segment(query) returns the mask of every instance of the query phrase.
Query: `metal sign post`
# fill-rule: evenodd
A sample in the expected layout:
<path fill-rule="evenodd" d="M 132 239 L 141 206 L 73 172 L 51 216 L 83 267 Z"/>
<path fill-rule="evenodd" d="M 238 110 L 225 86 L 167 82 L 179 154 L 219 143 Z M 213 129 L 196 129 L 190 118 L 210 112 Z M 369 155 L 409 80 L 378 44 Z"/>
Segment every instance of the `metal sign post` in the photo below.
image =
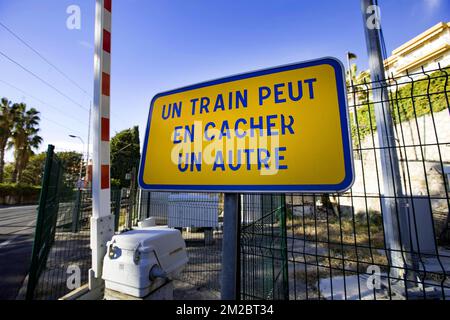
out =
<path fill-rule="evenodd" d="M 239 287 L 238 283 L 239 277 L 239 226 L 240 219 L 239 218 L 239 195 L 234 193 L 225 193 L 224 204 L 224 220 L 222 250 L 222 259 L 221 300 L 236 300 L 238 297 Z"/>
<path fill-rule="evenodd" d="M 111 214 L 110 203 L 110 88 L 111 54 L 111 15 L 112 5 L 111 0 L 96 0 L 95 33 L 94 81 L 93 144 L 93 181 L 92 186 L 93 208 L 93 212 L 91 220 L 91 233 L 92 267 L 89 272 L 89 290 L 97 290 L 103 286 L 103 281 L 101 280 L 103 260 L 106 253 L 106 242 L 110 240 L 114 233 L 114 220 Z"/>

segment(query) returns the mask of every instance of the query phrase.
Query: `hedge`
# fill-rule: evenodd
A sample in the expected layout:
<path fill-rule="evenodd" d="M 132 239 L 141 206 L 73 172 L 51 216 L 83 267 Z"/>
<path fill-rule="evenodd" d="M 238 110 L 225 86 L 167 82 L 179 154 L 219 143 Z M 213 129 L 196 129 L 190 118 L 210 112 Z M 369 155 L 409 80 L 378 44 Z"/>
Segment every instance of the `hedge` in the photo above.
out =
<path fill-rule="evenodd" d="M 448 108 L 448 103 L 446 95 L 450 89 L 450 84 L 447 73 L 440 71 L 435 71 L 427 77 L 410 82 L 397 87 L 391 84 L 390 89 L 394 88 L 397 90 L 390 90 L 389 94 L 389 98 L 392 116 L 394 124 L 410 120 L 430 113 L 432 108 L 432 112 L 438 112 Z M 377 129 L 373 102 L 358 107 L 357 111 L 358 129 L 353 124 L 353 113 L 351 119 L 352 126 L 351 131 L 354 145 L 358 146 L 359 139 L 362 141 L 366 136 Z"/>
<path fill-rule="evenodd" d="M 41 186 L 33 186 L 20 184 L 16 184 L 0 183 L 0 204 L 30 204 L 37 203 L 40 194 Z"/>

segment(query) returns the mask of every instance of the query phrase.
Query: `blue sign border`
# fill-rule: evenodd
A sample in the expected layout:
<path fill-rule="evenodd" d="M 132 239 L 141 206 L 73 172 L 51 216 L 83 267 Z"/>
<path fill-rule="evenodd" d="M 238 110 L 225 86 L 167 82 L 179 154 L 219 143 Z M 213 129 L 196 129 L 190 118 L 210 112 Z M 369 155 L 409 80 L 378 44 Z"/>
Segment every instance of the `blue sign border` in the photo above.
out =
<path fill-rule="evenodd" d="M 145 190 L 155 191 L 192 192 L 214 192 L 237 193 L 243 192 L 256 193 L 280 193 L 287 192 L 320 193 L 343 192 L 350 188 L 354 181 L 354 176 L 352 152 L 352 147 L 349 132 L 349 128 L 346 92 L 344 73 L 344 68 L 342 64 L 338 59 L 330 57 L 298 63 L 297 63 L 251 72 L 236 75 L 196 84 L 161 93 L 157 94 L 152 100 L 150 108 L 140 165 L 138 182 L 140 187 Z M 345 173 L 345 177 L 343 181 L 337 184 L 291 185 L 167 185 L 155 184 L 149 185 L 144 183 L 143 178 L 147 148 L 154 102 L 161 97 L 224 83 L 266 75 L 313 66 L 323 65 L 327 64 L 333 67 L 335 71 L 338 94 L 338 98 L 344 151 Z"/>

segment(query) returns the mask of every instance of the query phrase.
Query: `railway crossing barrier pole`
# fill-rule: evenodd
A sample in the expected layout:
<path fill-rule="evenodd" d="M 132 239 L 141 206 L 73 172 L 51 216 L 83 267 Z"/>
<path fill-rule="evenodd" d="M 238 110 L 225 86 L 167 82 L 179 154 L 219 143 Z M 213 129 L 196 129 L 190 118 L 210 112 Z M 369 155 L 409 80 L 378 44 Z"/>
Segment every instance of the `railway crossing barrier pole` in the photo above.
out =
<path fill-rule="evenodd" d="M 93 179 L 92 183 L 93 211 L 91 222 L 91 232 L 90 241 L 92 253 L 92 267 L 89 271 L 89 289 L 92 291 L 98 291 L 100 296 L 104 287 L 102 279 L 102 273 L 103 259 L 106 252 L 106 242 L 110 240 L 114 233 L 114 219 L 110 207 L 110 97 L 111 46 L 111 20 L 112 0 L 96 0 L 95 25 L 95 45 L 94 68 L 94 115 L 93 132 L 94 136 L 93 141 Z"/>

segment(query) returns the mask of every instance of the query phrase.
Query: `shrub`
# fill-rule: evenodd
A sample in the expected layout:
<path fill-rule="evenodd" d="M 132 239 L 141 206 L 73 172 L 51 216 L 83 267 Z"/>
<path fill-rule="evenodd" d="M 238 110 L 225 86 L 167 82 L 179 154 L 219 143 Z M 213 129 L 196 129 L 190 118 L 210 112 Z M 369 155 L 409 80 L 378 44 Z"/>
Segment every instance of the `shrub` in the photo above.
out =
<path fill-rule="evenodd" d="M 111 181 L 111 188 L 118 189 L 122 188 L 121 187 L 121 183 L 120 179 L 118 179 L 112 178 Z"/>
<path fill-rule="evenodd" d="M 24 204 L 33 203 L 37 202 L 40 194 L 41 187 L 28 185 L 20 184 L 0 183 L 0 204 Z M 8 197 L 14 200 L 9 199 L 5 199 Z"/>
<path fill-rule="evenodd" d="M 436 71 L 426 77 L 412 81 L 401 86 L 397 86 L 394 84 L 389 87 L 389 101 L 394 124 L 396 124 L 429 114 L 431 111 L 438 112 L 448 108 L 446 93 L 450 88 L 450 84 L 447 80 L 447 74 L 443 71 Z M 358 107 L 357 111 L 358 129 L 353 124 L 353 113 L 351 116 L 351 132 L 354 146 L 359 148 L 359 141 L 363 141 L 365 137 L 377 130 L 374 106 L 371 101 Z"/>
<path fill-rule="evenodd" d="M 38 194 L 40 193 L 41 187 L 39 186 L 34 186 L 23 184 L 0 183 L 0 195 L 2 196 L 11 195 L 21 195 L 26 196 Z"/>

